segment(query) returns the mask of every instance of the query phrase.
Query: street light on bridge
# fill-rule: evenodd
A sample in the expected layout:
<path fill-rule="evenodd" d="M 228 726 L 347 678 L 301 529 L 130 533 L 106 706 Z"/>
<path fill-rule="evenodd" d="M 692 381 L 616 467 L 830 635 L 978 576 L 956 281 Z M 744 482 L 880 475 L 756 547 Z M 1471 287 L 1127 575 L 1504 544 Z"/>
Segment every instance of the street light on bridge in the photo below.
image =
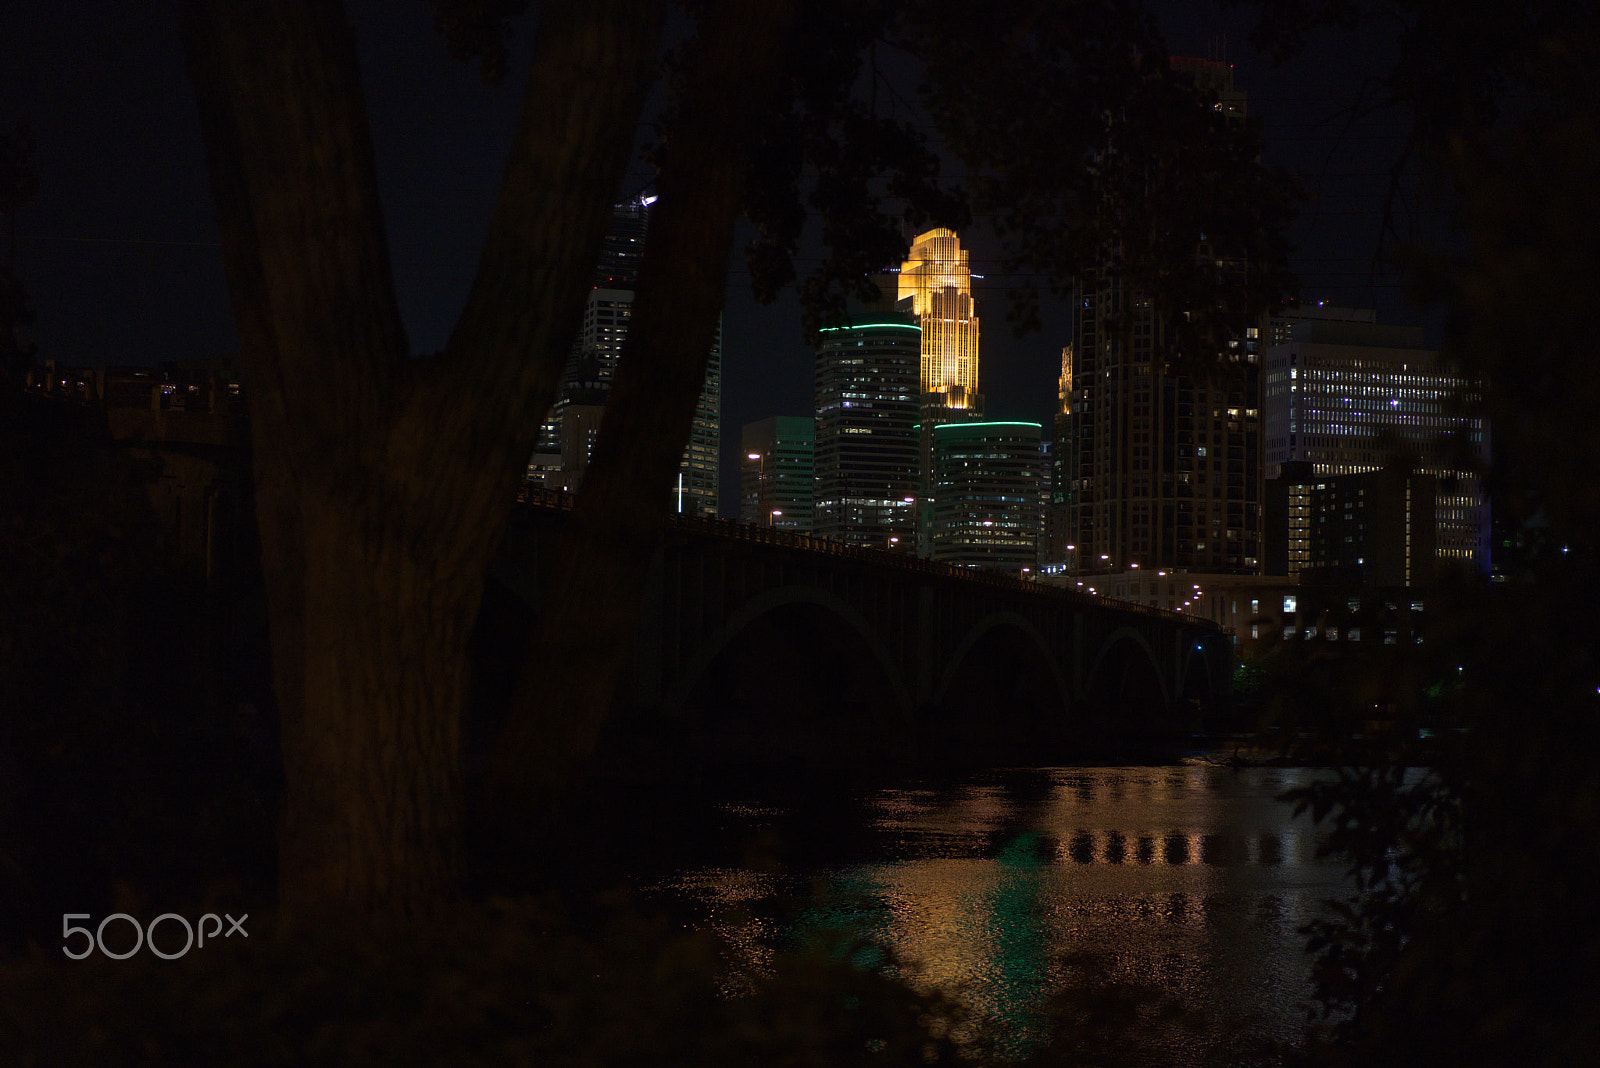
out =
<path fill-rule="evenodd" d="M 765 468 L 765 453 L 759 452 L 750 452 L 746 454 L 746 459 L 758 463 L 758 469 L 755 494 L 756 499 L 752 510 L 757 515 L 765 514 L 765 507 L 767 503 Z M 769 527 L 772 523 L 769 517 Z M 756 517 L 752 515 L 752 520 Z"/>

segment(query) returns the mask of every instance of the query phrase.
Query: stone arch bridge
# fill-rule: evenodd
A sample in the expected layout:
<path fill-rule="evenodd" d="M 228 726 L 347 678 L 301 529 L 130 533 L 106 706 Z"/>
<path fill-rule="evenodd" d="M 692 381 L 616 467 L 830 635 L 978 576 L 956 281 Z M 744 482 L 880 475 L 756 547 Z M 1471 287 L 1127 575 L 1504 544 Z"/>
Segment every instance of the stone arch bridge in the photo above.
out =
<path fill-rule="evenodd" d="M 677 516 L 656 551 L 634 663 L 619 688 L 616 720 L 627 738 L 656 752 L 672 751 L 674 739 L 716 749 L 725 759 L 923 753 L 994 759 L 1070 752 L 1074 742 L 1110 737 L 1171 736 L 1199 731 L 1226 691 L 1230 652 L 1227 640 L 1211 622 L 983 571 L 727 521 Z M 490 580 L 522 605 L 537 608 L 542 551 L 559 532 L 564 515 L 559 507 L 520 506 Z"/>

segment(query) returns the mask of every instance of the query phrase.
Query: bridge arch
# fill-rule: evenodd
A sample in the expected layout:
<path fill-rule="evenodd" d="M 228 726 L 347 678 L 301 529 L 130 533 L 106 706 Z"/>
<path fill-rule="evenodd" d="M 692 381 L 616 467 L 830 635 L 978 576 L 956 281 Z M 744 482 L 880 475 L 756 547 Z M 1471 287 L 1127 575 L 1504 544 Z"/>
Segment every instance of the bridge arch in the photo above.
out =
<path fill-rule="evenodd" d="M 1123 626 L 1110 631 L 1102 641 L 1087 676 L 1086 695 L 1093 712 L 1102 722 L 1121 721 L 1136 729 L 1152 727 L 1166 717 L 1172 705 L 1172 696 L 1161 668 L 1161 661 L 1145 634 L 1131 626 Z"/>
<path fill-rule="evenodd" d="M 956 758 L 1008 760 L 1037 757 L 1043 747 L 1059 747 L 1066 742 L 1075 706 L 1071 684 L 1062 662 L 1065 658 L 1033 620 L 1009 608 L 987 613 L 963 631 L 954 646 L 947 646 L 930 682 L 930 703 L 920 714 L 921 737 L 932 752 L 945 752 Z"/>
<path fill-rule="evenodd" d="M 979 643 L 1008 628 L 1019 631 L 1037 654 L 1036 666 L 1042 667 L 1048 672 L 1060 710 L 1064 714 L 1072 708 L 1073 701 L 1071 685 L 1062 669 L 1061 651 L 1053 649 L 1049 641 L 1032 622 L 1014 611 L 997 611 L 986 616 L 966 632 L 952 653 L 934 688 L 934 701 L 939 704 L 948 703 L 953 687 Z"/>
<path fill-rule="evenodd" d="M 1217 691 L 1212 659 L 1205 647 L 1205 642 L 1185 634 L 1181 639 L 1184 643 L 1184 652 L 1179 658 L 1181 672 L 1178 682 L 1178 690 L 1183 701 L 1195 703 L 1202 712 L 1213 703 Z"/>
<path fill-rule="evenodd" d="M 841 626 L 876 670 L 876 677 L 866 681 L 886 687 L 894 709 L 883 709 L 880 702 L 874 702 L 874 713 L 882 730 L 891 736 L 905 729 L 913 703 L 912 692 L 904 673 L 883 637 L 860 610 L 829 590 L 807 585 L 788 585 L 757 593 L 727 615 L 696 648 L 666 690 L 661 707 L 663 717 L 679 718 L 697 689 L 701 688 L 718 664 L 748 634 L 765 622 L 794 609 L 809 610 L 810 621 L 817 622 L 819 613 L 831 626 L 826 630 L 835 634 Z M 810 664 L 812 672 L 821 669 L 824 665 Z M 834 663 L 827 666 L 837 670 L 844 666 Z M 824 628 L 814 627 L 819 636 Z"/>

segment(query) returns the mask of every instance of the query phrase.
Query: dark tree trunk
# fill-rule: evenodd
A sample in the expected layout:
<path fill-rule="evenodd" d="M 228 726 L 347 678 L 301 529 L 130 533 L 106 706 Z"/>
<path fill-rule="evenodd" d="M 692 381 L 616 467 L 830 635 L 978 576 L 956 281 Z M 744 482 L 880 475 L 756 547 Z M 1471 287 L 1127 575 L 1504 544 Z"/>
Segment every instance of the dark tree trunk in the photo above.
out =
<path fill-rule="evenodd" d="M 502 841 L 514 850 L 529 828 L 559 813 L 588 769 L 616 691 L 617 678 L 634 650 L 641 601 L 651 557 L 669 512 L 670 488 L 688 439 L 724 301 L 734 230 L 742 209 L 745 178 L 762 121 L 772 114 L 774 86 L 782 84 L 794 7 L 792 0 L 726 0 L 711 11 L 669 137 L 626 339 L 596 446 L 566 532 L 554 583 L 547 593 L 490 781 L 490 807 Z"/>
<path fill-rule="evenodd" d="M 466 639 L 480 600 L 484 575 L 566 355 L 659 44 L 664 5 L 615 0 L 548 7 L 505 181 L 468 304 L 444 356 L 421 362 L 408 354 L 392 284 L 353 43 L 340 6 L 331 0 L 185 0 L 184 27 L 241 343 L 255 454 L 256 486 L 277 695 L 282 715 L 286 794 L 280 839 L 281 902 L 292 910 L 344 907 L 416 915 L 436 907 L 456 891 L 460 802 L 458 746 L 467 676 Z"/>

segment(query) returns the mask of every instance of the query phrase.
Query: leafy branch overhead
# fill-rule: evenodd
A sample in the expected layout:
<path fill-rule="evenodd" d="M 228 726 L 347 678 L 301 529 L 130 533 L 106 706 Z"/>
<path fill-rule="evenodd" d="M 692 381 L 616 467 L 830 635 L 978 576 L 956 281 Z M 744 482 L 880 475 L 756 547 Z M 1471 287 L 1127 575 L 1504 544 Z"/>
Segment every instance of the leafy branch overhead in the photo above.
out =
<path fill-rule="evenodd" d="M 788 106 L 767 125 L 749 182 L 746 210 L 758 232 L 745 251 L 757 296 L 766 301 L 797 276 L 793 259 L 809 215 L 818 217 L 826 250 L 821 266 L 801 282 L 808 328 L 837 319 L 846 298 L 872 299 L 871 277 L 904 257 L 907 232 L 937 224 L 961 230 L 979 216 L 1001 237 L 1005 272 L 1017 278 L 1010 317 L 1020 332 L 1037 327 L 1041 293 L 1066 294 L 1086 266 L 1110 262 L 1121 279 L 1158 302 L 1183 358 L 1222 351 L 1292 291 L 1283 236 L 1296 195 L 1285 173 L 1261 166 L 1260 124 L 1226 114 L 1184 71 L 1171 69 L 1161 37 L 1141 5 L 1126 2 L 1014 3 L 985 8 L 939 0 L 914 3 L 829 5 L 830 17 L 806 19 L 793 40 L 801 56 Z M 912 103 L 879 86 L 908 68 L 920 71 L 920 89 Z M 940 180 L 949 163 L 970 176 L 966 187 Z M 930 133 L 943 141 L 943 153 L 929 148 Z M 920 108 L 927 120 L 919 124 L 907 117 Z"/>
<path fill-rule="evenodd" d="M 1187 74 L 1170 70 L 1161 37 L 1142 5 L 1116 0 L 1062 4 L 1033 0 L 981 9 L 944 0 L 898 3 L 822 0 L 788 34 L 783 62 L 770 71 L 777 105 L 758 128 L 742 205 L 754 231 L 743 252 L 755 297 L 767 303 L 789 284 L 798 284 L 808 331 L 838 321 L 848 301 L 877 298 L 873 278 L 903 258 L 909 234 L 934 225 L 964 230 L 977 216 L 988 220 L 1002 239 L 1005 271 L 1017 277 L 1011 317 L 1020 331 L 1036 327 L 1041 293 L 1065 294 L 1085 266 L 1113 261 L 1120 276 L 1158 301 L 1185 353 L 1220 351 L 1291 290 L 1282 235 L 1295 196 L 1284 174 L 1261 167 L 1259 125 L 1224 115 Z M 504 20 L 516 5 L 440 0 L 439 10 L 453 12 L 451 46 L 496 62 L 510 33 Z M 668 103 L 646 157 L 658 172 L 669 164 L 680 113 L 682 79 L 694 53 L 694 38 L 667 56 Z M 807 272 L 796 266 L 802 242 L 812 224 L 821 234 L 823 259 Z M 917 92 L 896 92 L 896 80 L 919 79 Z M 945 176 L 954 167 L 971 176 L 965 186 Z"/>
<path fill-rule="evenodd" d="M 1283 235 L 1297 196 L 1285 173 L 1260 165 L 1260 124 L 1222 109 L 1216 94 L 1196 86 L 1193 75 L 1172 64 L 1153 21 L 1140 4 L 1109 0 L 1073 4 L 1035 4 L 974 12 L 959 35 L 944 32 L 936 21 L 918 28 L 928 70 L 927 93 L 935 122 L 973 174 L 975 211 L 992 221 L 1004 244 L 1006 271 L 1017 277 L 1012 318 L 1019 330 L 1036 326 L 1041 292 L 1068 295 L 1075 276 L 1091 265 L 1106 265 L 1124 284 L 1152 300 L 1168 322 L 1180 359 L 1221 351 L 1292 290 Z M 957 4 L 928 5 L 939 18 L 955 18 Z"/>
<path fill-rule="evenodd" d="M 450 55 L 461 62 L 478 61 L 485 83 L 498 84 L 505 77 L 509 60 L 508 43 L 514 35 L 513 21 L 527 11 L 530 0 L 431 0 L 436 31 L 444 38 Z"/>
<path fill-rule="evenodd" d="M 756 297 L 767 303 L 788 283 L 799 280 L 808 330 L 838 322 L 848 298 L 870 302 L 878 296 L 871 278 L 905 257 L 907 227 L 964 227 L 971 219 L 963 192 L 940 181 L 941 159 L 929 148 L 925 132 L 909 121 L 878 113 L 872 96 L 863 99 L 859 89 L 864 75 L 875 82 L 878 71 L 866 68 L 865 58 L 896 33 L 894 5 L 835 2 L 800 22 L 789 41 L 791 86 L 782 106 L 763 127 L 747 183 L 746 214 L 756 229 L 744 252 Z M 821 264 L 801 281 L 793 261 L 811 215 L 818 219 L 825 250 Z"/>

